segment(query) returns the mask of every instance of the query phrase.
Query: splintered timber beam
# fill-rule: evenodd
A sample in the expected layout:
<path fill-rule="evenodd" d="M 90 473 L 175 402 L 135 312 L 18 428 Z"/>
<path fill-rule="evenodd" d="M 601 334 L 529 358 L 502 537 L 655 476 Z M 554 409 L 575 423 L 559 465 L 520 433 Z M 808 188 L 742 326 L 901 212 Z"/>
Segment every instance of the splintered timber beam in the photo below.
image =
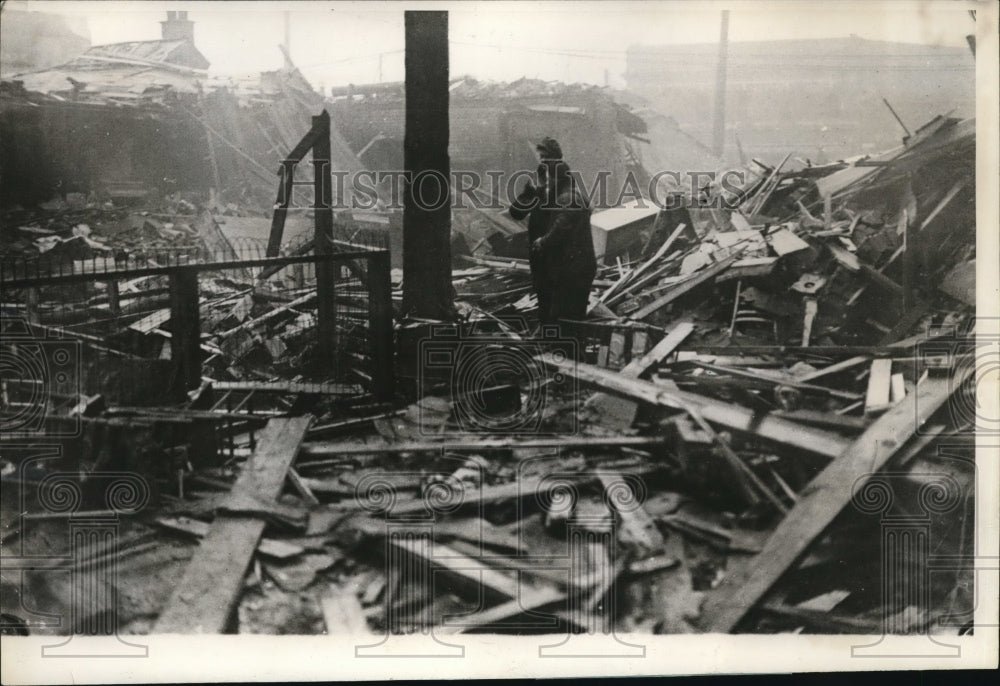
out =
<path fill-rule="evenodd" d="M 242 590 L 244 577 L 265 528 L 265 520 L 250 516 L 237 516 L 219 513 L 191 560 L 154 628 L 155 633 L 189 634 L 194 633 L 224 633 L 229 627 L 232 614 Z M 228 497 L 234 502 L 249 499 L 277 500 L 313 417 L 306 415 L 300 417 L 272 419 L 259 434 L 257 448 L 245 465 Z"/>
<path fill-rule="evenodd" d="M 967 379 L 972 370 L 971 366 L 960 366 L 952 378 L 927 377 L 917 388 L 913 396 L 891 408 L 871 425 L 861 436 L 847 445 L 843 450 L 805 489 L 794 506 L 774 531 L 761 552 L 739 571 L 730 575 L 707 597 L 702 622 L 705 629 L 714 632 L 731 632 L 752 607 L 759 602 L 774 584 L 849 503 L 854 493 L 890 460 Z"/>
<path fill-rule="evenodd" d="M 847 442 L 839 435 L 805 426 L 772 415 L 758 415 L 748 409 L 696 394 L 682 391 L 667 390 L 653 383 L 628 377 L 592 365 L 565 360 L 556 360 L 547 354 L 533 358 L 552 370 L 569 376 L 584 384 L 596 387 L 604 391 L 642 402 L 683 411 L 694 407 L 706 421 L 740 433 L 754 435 L 772 442 L 830 458 L 840 455 Z"/>

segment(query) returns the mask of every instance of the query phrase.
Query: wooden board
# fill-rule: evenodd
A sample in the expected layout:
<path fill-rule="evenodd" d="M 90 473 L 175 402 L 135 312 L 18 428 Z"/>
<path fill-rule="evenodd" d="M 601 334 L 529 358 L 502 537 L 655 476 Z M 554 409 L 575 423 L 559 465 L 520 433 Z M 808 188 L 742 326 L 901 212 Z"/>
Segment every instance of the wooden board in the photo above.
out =
<path fill-rule="evenodd" d="M 848 359 L 808 373 L 798 376 L 797 380 L 804 383 L 831 374 L 840 372 L 866 362 L 869 358 L 866 356 L 856 356 Z"/>
<path fill-rule="evenodd" d="M 265 520 L 252 517 L 219 514 L 192 558 L 167 605 L 154 627 L 154 633 L 170 633 L 181 634 L 225 632 L 243 587 L 244 576 L 264 531 Z M 271 419 L 258 436 L 257 448 L 245 465 L 229 496 L 237 500 L 249 497 L 276 499 L 282 491 L 288 470 L 293 463 L 313 417 L 306 415 L 300 417 Z"/>
<path fill-rule="evenodd" d="M 854 441 L 804 489 L 795 505 L 773 532 L 761 552 L 738 571 L 729 575 L 707 598 L 703 615 L 705 631 L 730 632 L 753 606 L 758 603 L 773 585 L 848 504 L 857 488 L 884 465 L 948 399 L 952 392 L 962 384 L 971 372 L 969 367 L 959 369 L 953 379 L 930 377 L 920 384 L 913 395 L 893 407 L 872 424 L 867 431 Z"/>
<path fill-rule="evenodd" d="M 456 452 L 527 449 L 574 449 L 624 447 L 640 448 L 653 446 L 667 442 L 663 437 L 623 436 L 600 436 L 572 435 L 522 440 L 498 439 L 494 438 L 458 440 L 438 442 L 415 442 L 409 441 L 393 443 L 383 442 L 376 443 L 316 442 L 303 445 L 302 454 L 314 457 L 334 457 L 346 455 L 415 452 Z"/>
<path fill-rule="evenodd" d="M 679 324 L 661 340 L 646 354 L 629 362 L 619 373 L 630 378 L 639 378 L 674 352 L 677 348 L 694 330 L 693 324 L 685 322 Z M 633 423 L 638 406 L 634 401 L 598 392 L 588 400 L 588 405 L 600 414 L 600 423 L 609 428 L 626 429 Z"/>
<path fill-rule="evenodd" d="M 883 410 L 889 405 L 890 399 L 891 377 L 892 359 L 874 359 L 871 364 L 865 401 L 865 413 L 867 414 Z"/>
<path fill-rule="evenodd" d="M 712 281 L 718 275 L 730 267 L 738 258 L 742 250 L 738 252 L 713 265 L 712 265 L 672 288 L 666 293 L 630 315 L 630 319 L 642 319 L 656 312 L 675 300 L 702 285 Z"/>
<path fill-rule="evenodd" d="M 689 392 L 668 390 L 650 382 L 626 377 L 620 374 L 583 363 L 554 360 L 550 354 L 533 358 L 552 369 L 574 377 L 582 384 L 590 385 L 620 396 L 659 406 L 685 411 L 690 407 L 698 410 L 704 419 L 727 429 L 758 436 L 779 444 L 800 449 L 807 452 L 832 458 L 839 455 L 848 442 L 837 434 L 801 425 L 794 422 L 769 415 L 761 415 L 743 407 Z"/>
<path fill-rule="evenodd" d="M 211 530 L 211 524 L 199 520 L 181 516 L 182 517 L 159 517 L 154 521 L 165 528 L 188 534 L 200 539 L 205 537 Z M 286 559 L 305 552 L 303 547 L 277 539 L 262 538 L 258 547 L 258 552 L 269 557 L 280 559 Z"/>
<path fill-rule="evenodd" d="M 787 229 L 783 228 L 767 236 L 767 241 L 778 255 L 781 256 L 810 248 L 809 244 Z"/>
<path fill-rule="evenodd" d="M 435 629 L 435 634 L 442 635 L 461 634 L 473 629 L 479 629 L 530 612 L 535 611 L 545 606 L 566 600 L 566 594 L 553 586 L 540 589 L 525 588 L 517 598 L 476 613 L 459 617 L 441 627 Z"/>

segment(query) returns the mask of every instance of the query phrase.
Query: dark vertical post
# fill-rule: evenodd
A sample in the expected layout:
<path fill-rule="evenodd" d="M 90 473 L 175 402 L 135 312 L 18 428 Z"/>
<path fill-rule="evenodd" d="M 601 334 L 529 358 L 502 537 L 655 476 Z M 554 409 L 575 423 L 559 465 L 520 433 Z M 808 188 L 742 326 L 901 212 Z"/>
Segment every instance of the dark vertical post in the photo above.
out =
<path fill-rule="evenodd" d="M 26 294 L 27 298 L 26 302 L 28 321 L 32 323 L 40 323 L 39 312 L 40 294 L 38 288 L 33 287 L 27 289 Z"/>
<path fill-rule="evenodd" d="M 109 305 L 109 312 L 112 317 L 116 318 L 121 315 L 119 286 L 117 280 L 112 280 L 107 282 Z"/>
<path fill-rule="evenodd" d="M 372 392 L 379 401 L 387 402 L 392 400 L 394 389 L 393 318 L 391 295 L 391 266 L 389 252 L 374 255 L 368 259 L 368 283 L 369 297 L 368 328 L 370 352 L 372 363 Z"/>
<path fill-rule="evenodd" d="M 729 10 L 722 10 L 717 68 L 713 131 L 713 151 L 716 157 L 721 157 L 724 149 L 726 90 Z"/>
<path fill-rule="evenodd" d="M 170 305 L 171 355 L 174 371 L 174 385 L 172 392 L 178 397 L 186 397 L 187 391 L 198 388 L 200 384 L 201 374 L 199 293 L 198 288 L 197 271 L 193 268 L 181 268 L 173 269 L 169 277 Z"/>
<path fill-rule="evenodd" d="M 333 223 L 331 161 L 330 116 L 325 110 L 319 115 L 313 117 L 313 129 L 319 133 L 312 151 L 315 180 L 315 206 L 314 252 L 318 256 L 331 254 L 333 250 Z M 317 260 L 316 267 L 318 324 L 317 363 L 326 371 L 333 372 L 336 346 L 335 276 L 338 266 L 330 261 Z"/>
<path fill-rule="evenodd" d="M 450 233 L 451 223 L 449 137 L 449 87 L 448 13 L 444 11 L 406 11 L 405 16 L 405 90 L 406 104 L 404 150 L 404 164 L 408 179 L 404 202 L 403 259 L 403 310 L 406 314 L 428 319 L 449 320 L 455 316 L 452 298 Z"/>
<path fill-rule="evenodd" d="M 290 203 L 294 186 L 294 164 L 281 165 L 280 180 L 278 194 L 275 202 L 268 244 L 266 251 L 266 257 L 275 257 L 279 254 L 288 207 Z"/>

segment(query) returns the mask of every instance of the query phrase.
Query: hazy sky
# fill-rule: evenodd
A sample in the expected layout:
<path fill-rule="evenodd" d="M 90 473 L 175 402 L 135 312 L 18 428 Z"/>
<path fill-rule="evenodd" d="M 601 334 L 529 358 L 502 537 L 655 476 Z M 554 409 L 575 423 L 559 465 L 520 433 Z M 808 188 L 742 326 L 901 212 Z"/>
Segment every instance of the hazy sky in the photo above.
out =
<path fill-rule="evenodd" d="M 917 3 L 900 0 L 748 2 L 686 2 L 679 0 L 635 2 L 160 2 L 77 1 L 66 2 L 10 0 L 7 7 L 65 14 L 88 26 L 92 44 L 157 39 L 166 10 L 187 10 L 195 25 L 195 44 L 212 64 L 210 71 L 222 74 L 250 74 L 280 67 L 285 15 L 289 16 L 292 58 L 316 87 L 378 81 L 380 57 L 382 81 L 403 79 L 403 9 L 450 9 L 451 72 L 491 80 L 513 80 L 522 76 L 603 84 L 607 73 L 611 86 L 623 86 L 624 51 L 629 45 L 710 42 L 718 40 L 721 9 L 730 8 L 729 36 L 732 41 L 856 36 L 877 40 L 964 46 L 966 34 L 974 33 L 975 23 L 966 11 L 976 5 L 961 0 Z"/>

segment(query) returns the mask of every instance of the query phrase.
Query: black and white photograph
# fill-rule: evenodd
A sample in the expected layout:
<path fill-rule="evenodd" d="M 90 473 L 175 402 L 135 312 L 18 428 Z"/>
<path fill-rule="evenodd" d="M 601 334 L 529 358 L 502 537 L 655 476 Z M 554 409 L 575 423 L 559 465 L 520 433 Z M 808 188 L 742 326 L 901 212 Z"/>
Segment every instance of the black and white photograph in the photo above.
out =
<path fill-rule="evenodd" d="M 4 0 L 0 5 L 0 637 L 3 684 L 605 676 L 997 668 L 1000 403 L 998 4 L 972 1 L 525 1 L 467 2 Z"/>

